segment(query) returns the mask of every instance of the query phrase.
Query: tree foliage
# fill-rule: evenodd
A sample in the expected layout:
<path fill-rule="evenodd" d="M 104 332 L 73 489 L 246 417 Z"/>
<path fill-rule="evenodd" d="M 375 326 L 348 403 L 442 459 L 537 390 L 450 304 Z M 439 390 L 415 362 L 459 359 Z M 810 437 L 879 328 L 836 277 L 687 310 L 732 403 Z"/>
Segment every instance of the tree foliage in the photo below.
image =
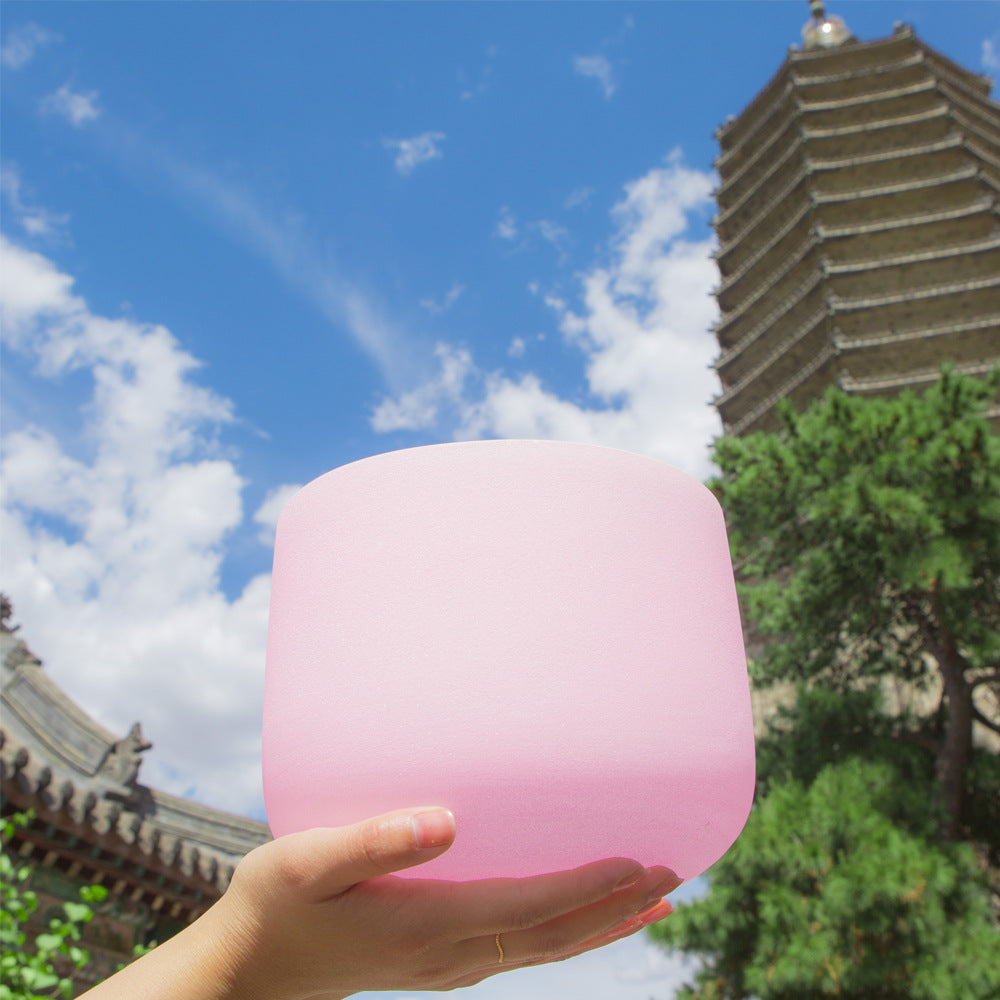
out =
<path fill-rule="evenodd" d="M 719 440 L 715 455 L 722 474 L 713 485 L 726 513 L 749 618 L 769 641 L 753 670 L 758 684 L 790 679 L 811 680 L 842 690 L 865 680 L 889 675 L 940 697 L 926 737 L 936 740 L 935 769 L 952 836 L 960 836 L 966 808 L 964 775 L 969 765 L 974 720 L 1000 733 L 996 709 L 1000 695 L 1000 436 L 992 432 L 985 413 L 1000 387 L 1000 369 L 987 380 L 959 377 L 947 372 L 921 396 L 907 391 L 892 399 L 863 399 L 832 391 L 802 414 L 782 406 L 780 431 Z"/>
<path fill-rule="evenodd" d="M 802 688 L 797 699 L 780 711 L 757 749 L 761 778 L 756 803 L 740 839 L 710 872 L 711 890 L 707 897 L 683 907 L 653 930 L 662 944 L 698 955 L 704 962 L 695 982 L 677 996 L 702 1000 L 787 1000 L 829 996 L 879 1000 L 990 1000 L 1000 994 L 1000 936 L 987 879 L 972 844 L 944 840 L 940 835 L 943 807 L 934 792 L 934 755 L 925 745 L 900 738 L 899 721 L 879 712 L 877 689 L 837 692 L 820 688 Z M 995 756 L 979 751 L 992 788 L 994 800 L 1000 773 Z M 1000 841 L 1000 825 L 981 830 L 994 849 Z"/>
<path fill-rule="evenodd" d="M 989 898 L 970 845 L 935 841 L 921 827 L 919 795 L 900 795 L 899 774 L 891 764 L 854 757 L 823 768 L 811 784 L 790 780 L 778 782 L 755 810 L 735 847 L 712 869 L 709 897 L 682 908 L 655 928 L 655 935 L 668 946 L 679 946 L 705 960 L 694 985 L 679 992 L 679 997 L 785 1000 L 829 996 L 898 1000 L 991 1000 L 1000 994 L 1000 936 L 991 922 Z"/>
<path fill-rule="evenodd" d="M 758 745 L 758 795 L 746 827 L 733 849 L 709 872 L 710 893 L 654 928 L 656 939 L 703 959 L 697 979 L 678 996 L 703 1000 L 786 1000 L 831 996 L 880 1000 L 985 1000 L 1000 994 L 1000 757 L 972 743 L 974 720 L 1000 732 L 1000 441 L 984 416 L 1000 385 L 1000 370 L 984 381 L 949 374 L 923 394 L 863 400 L 832 392 L 801 415 L 783 407 L 779 431 L 718 441 L 715 455 L 722 474 L 713 485 L 726 513 L 744 606 L 766 642 L 751 671 L 757 685 L 789 681 L 796 693 L 776 714 Z M 915 695 L 907 710 L 883 708 L 883 686 L 888 679 Z"/>
<path fill-rule="evenodd" d="M 91 959 L 87 950 L 79 945 L 82 927 L 93 918 L 93 906 L 105 898 L 107 890 L 100 886 L 83 887 L 80 891 L 80 902 L 63 902 L 62 914 L 51 918 L 46 931 L 31 939 L 27 931 L 27 923 L 38 907 L 38 898 L 27 886 L 31 873 L 30 867 L 17 864 L 12 856 L 4 852 L 0 854 L 0 1000 L 48 1000 L 55 997 L 72 997 L 73 981 L 60 970 L 67 968 L 83 969 Z M 28 822 L 28 814 L 16 814 L 3 822 L 3 837 L 5 842 L 11 838 L 17 826 Z"/>

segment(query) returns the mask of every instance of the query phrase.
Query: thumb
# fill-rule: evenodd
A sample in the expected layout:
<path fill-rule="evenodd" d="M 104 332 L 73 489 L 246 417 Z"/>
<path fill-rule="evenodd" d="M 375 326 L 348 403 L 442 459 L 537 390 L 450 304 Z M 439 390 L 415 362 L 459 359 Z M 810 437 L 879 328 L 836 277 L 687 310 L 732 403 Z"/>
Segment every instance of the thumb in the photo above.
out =
<path fill-rule="evenodd" d="M 436 858 L 450 847 L 455 837 L 455 820 L 451 811 L 438 807 L 399 810 L 340 828 L 318 828 L 280 838 L 269 846 L 279 848 L 293 864 L 280 866 L 287 872 L 293 868 L 295 888 L 313 900 L 328 899 L 365 880 L 415 866 Z"/>
<path fill-rule="evenodd" d="M 341 872 L 350 884 L 418 865 L 438 856 L 451 846 L 455 835 L 455 822 L 453 814 L 449 810 L 441 808 L 418 808 L 392 812 L 342 829 L 344 858 Z"/>

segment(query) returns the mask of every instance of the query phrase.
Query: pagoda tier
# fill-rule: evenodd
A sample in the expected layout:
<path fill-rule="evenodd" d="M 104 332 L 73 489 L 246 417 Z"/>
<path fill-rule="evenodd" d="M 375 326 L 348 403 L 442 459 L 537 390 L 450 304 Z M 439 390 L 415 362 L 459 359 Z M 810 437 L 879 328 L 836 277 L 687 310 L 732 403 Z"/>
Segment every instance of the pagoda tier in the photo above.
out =
<path fill-rule="evenodd" d="M 963 372 L 986 373 L 1000 360 L 1000 106 L 989 98 L 990 82 L 963 69 L 922 43 L 908 26 L 899 26 L 891 37 L 864 44 L 851 39 L 832 47 L 791 51 L 776 75 L 742 113 L 718 130 L 720 186 L 716 190 L 720 318 L 713 329 L 721 349 L 715 365 L 723 387 L 715 401 L 727 434 L 774 427 L 773 407 L 784 396 L 803 406 L 834 383 L 853 393 L 883 393 L 927 384 L 947 361 Z"/>

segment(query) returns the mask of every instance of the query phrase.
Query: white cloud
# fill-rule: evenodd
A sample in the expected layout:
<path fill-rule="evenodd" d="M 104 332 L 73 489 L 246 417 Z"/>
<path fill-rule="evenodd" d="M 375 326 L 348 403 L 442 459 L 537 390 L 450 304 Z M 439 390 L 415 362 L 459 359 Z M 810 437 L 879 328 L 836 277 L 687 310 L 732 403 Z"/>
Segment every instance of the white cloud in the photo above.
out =
<path fill-rule="evenodd" d="M 436 131 L 429 131 L 413 137 L 401 139 L 383 139 L 384 148 L 395 150 L 394 166 L 397 172 L 405 177 L 418 165 L 436 159 L 442 158 L 443 154 L 439 147 L 446 137 L 444 133 Z"/>
<path fill-rule="evenodd" d="M 459 71 L 459 82 L 462 88 L 460 94 L 462 100 L 470 100 L 484 96 L 490 89 L 494 68 L 494 63 L 499 52 L 499 47 L 495 44 L 489 46 L 486 51 L 486 63 L 480 71 L 477 80 L 473 83 L 463 69 Z"/>
<path fill-rule="evenodd" d="M 264 500 L 253 515 L 253 520 L 259 526 L 258 540 L 267 547 L 273 546 L 278 519 L 287 502 L 302 488 L 302 484 L 284 484 L 269 491 Z"/>
<path fill-rule="evenodd" d="M 509 207 L 503 206 L 500 211 L 496 229 L 496 233 L 500 238 L 508 241 L 512 241 L 516 239 L 518 235 L 518 227 L 514 216 Z"/>
<path fill-rule="evenodd" d="M 646 983 L 662 986 L 668 983 L 674 989 L 693 979 L 699 965 L 697 961 L 682 953 L 669 953 L 663 947 L 648 941 L 643 941 L 643 947 L 641 951 L 636 947 L 629 955 L 630 962 L 620 964 L 616 970 L 617 982 L 633 984 Z"/>
<path fill-rule="evenodd" d="M 448 311 L 458 299 L 464 291 L 464 286 L 455 281 L 441 300 L 437 300 L 430 298 L 420 299 L 420 305 L 432 314 L 439 314 Z"/>
<path fill-rule="evenodd" d="M 40 207 L 28 204 L 23 194 L 20 174 L 16 167 L 8 164 L 0 168 L 0 192 L 10 209 L 14 217 L 28 236 L 35 237 L 50 236 L 60 231 L 69 221 L 68 214 L 54 214 Z"/>
<path fill-rule="evenodd" d="M 401 430 L 419 430 L 434 426 L 443 407 L 460 405 L 468 379 L 475 372 L 470 353 L 465 349 L 439 344 L 434 348 L 439 370 L 436 377 L 412 390 L 394 398 L 383 399 L 373 412 L 370 423 L 375 432 L 387 432 Z"/>
<path fill-rule="evenodd" d="M 9 30 L 0 52 L 0 65 L 11 70 L 18 70 L 32 60 L 37 50 L 44 45 L 56 40 L 58 36 L 32 21 Z"/>
<path fill-rule="evenodd" d="M 662 963 L 648 952 L 655 948 L 643 934 L 636 934 L 604 947 L 573 958 L 567 962 L 538 966 L 530 970 L 491 977 L 461 991 L 462 1000 L 552 1000 L 572 997 L 576 1000 L 669 1000 L 689 977 L 693 967 L 679 956 Z M 359 993 L 366 1000 L 433 1000 L 433 993 L 389 993 Z"/>
<path fill-rule="evenodd" d="M 602 55 L 595 55 L 591 56 L 574 56 L 574 69 L 577 74 L 598 80 L 606 99 L 610 99 L 616 90 L 616 83 L 614 79 L 612 67 L 608 59 Z"/>
<path fill-rule="evenodd" d="M 1000 35 L 996 35 L 991 38 L 983 39 L 981 51 L 981 60 L 983 68 L 990 72 L 1000 72 Z"/>
<path fill-rule="evenodd" d="M 0 247 L 4 266 L 0 268 L 0 332 L 5 342 L 16 349 L 24 346 L 37 327 L 45 321 L 71 313 L 77 309 L 77 302 L 70 293 L 73 278 L 60 273 L 45 257 L 17 248 L 0 235 Z"/>
<path fill-rule="evenodd" d="M 97 119 L 101 113 L 97 105 L 98 92 L 79 93 L 71 91 L 68 85 L 64 85 L 55 92 L 42 100 L 41 107 L 44 112 L 59 115 L 78 128 L 90 121 Z"/>
<path fill-rule="evenodd" d="M 518 359 L 523 357 L 526 351 L 526 343 L 522 337 L 514 337 L 508 348 L 508 355 L 512 358 Z"/>
<path fill-rule="evenodd" d="M 58 413 L 43 423 L 8 419 L 5 437 L 4 557 L 2 589 L 11 596 L 24 634 L 57 684 L 113 731 L 124 734 L 137 717 L 155 746 L 143 763 L 143 781 L 227 809 L 246 812 L 260 807 L 259 719 L 270 578 L 254 577 L 236 599 L 228 599 L 219 586 L 223 549 L 227 535 L 243 522 L 242 477 L 232 461 L 220 455 L 214 439 L 233 418 L 231 403 L 194 381 L 198 364 L 165 328 L 97 315 L 72 290 L 72 279 L 47 259 L 4 240 L 0 244 L 0 309 L 6 346 L 34 363 L 36 379 L 60 379 L 73 372 L 87 376 L 91 386 L 77 438 L 67 440 Z"/>
<path fill-rule="evenodd" d="M 565 260 L 569 235 L 568 229 L 550 220 L 543 219 L 531 224 L 532 229 L 538 232 L 543 239 L 555 248 L 561 260 Z"/>
<path fill-rule="evenodd" d="M 516 243 L 515 253 L 524 250 L 533 244 L 535 237 L 539 237 L 557 250 L 561 261 L 565 260 L 570 234 L 566 228 L 553 220 L 543 219 L 526 221 L 522 225 L 508 206 L 503 206 L 500 211 L 495 230 L 495 235 L 508 243 Z"/>
<path fill-rule="evenodd" d="M 588 206 L 595 192 L 593 188 L 588 186 L 581 186 L 576 188 L 568 195 L 563 204 L 565 208 L 570 209 Z"/>
<path fill-rule="evenodd" d="M 438 402 L 457 418 L 456 438 L 495 436 L 562 439 L 609 445 L 651 455 L 705 479 L 711 472 L 708 444 L 722 430 L 710 401 L 719 386 L 710 365 L 717 349 L 709 328 L 717 310 L 709 293 L 717 277 L 709 240 L 687 239 L 688 213 L 706 210 L 711 205 L 712 175 L 686 167 L 676 153 L 663 164 L 625 187 L 625 196 L 611 211 L 617 228 L 606 264 L 593 267 L 580 277 L 580 302 L 577 309 L 553 294 L 545 295 L 568 347 L 582 356 L 589 399 L 565 398 L 547 387 L 534 371 L 514 377 L 500 372 L 483 373 L 463 351 L 460 379 L 445 369 L 456 362 L 447 349 L 437 349 L 442 374 L 403 397 L 382 403 L 383 416 L 399 412 L 400 418 L 375 429 L 427 428 L 440 418 Z M 401 415 L 412 414 L 410 425 Z"/>

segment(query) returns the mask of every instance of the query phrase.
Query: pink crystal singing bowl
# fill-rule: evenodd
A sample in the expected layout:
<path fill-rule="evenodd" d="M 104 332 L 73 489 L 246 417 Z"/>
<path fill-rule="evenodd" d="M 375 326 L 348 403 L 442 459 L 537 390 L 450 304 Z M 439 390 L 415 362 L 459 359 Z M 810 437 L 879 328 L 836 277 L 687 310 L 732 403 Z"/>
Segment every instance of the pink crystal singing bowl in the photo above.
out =
<path fill-rule="evenodd" d="M 457 816 L 457 840 L 445 855 L 404 875 L 460 880 L 544 873 L 612 856 L 668 866 L 685 879 L 701 873 L 726 851 L 745 824 L 754 791 L 754 744 L 745 654 L 723 515 L 713 495 L 695 479 L 657 461 L 609 448 L 555 442 L 498 440 L 431 446 L 380 455 L 334 470 L 304 487 L 287 505 L 278 523 L 269 627 L 264 718 L 264 789 L 269 822 L 276 836 L 315 826 L 338 826 L 405 806 L 444 805 Z"/>

